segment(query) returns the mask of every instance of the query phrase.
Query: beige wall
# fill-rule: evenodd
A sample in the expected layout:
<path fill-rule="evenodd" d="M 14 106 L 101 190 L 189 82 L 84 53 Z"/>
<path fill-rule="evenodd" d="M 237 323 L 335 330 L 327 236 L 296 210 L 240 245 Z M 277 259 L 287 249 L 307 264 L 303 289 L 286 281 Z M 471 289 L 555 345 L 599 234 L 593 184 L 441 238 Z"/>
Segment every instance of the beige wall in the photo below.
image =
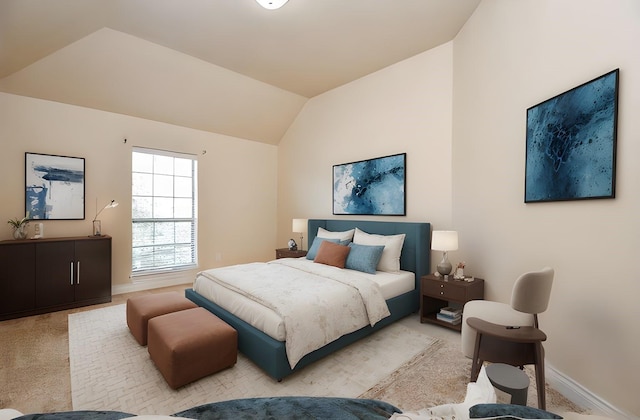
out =
<path fill-rule="evenodd" d="M 4 198 L 0 211 L 0 221 L 24 215 L 24 153 L 29 152 L 84 157 L 86 168 L 85 221 L 44 221 L 45 235 L 49 237 L 89 235 L 92 231 L 92 221 L 96 212 L 96 197 L 100 207 L 115 198 L 121 205 L 101 213 L 103 233 L 113 236 L 113 282 L 115 290 L 135 289 L 130 280 L 131 254 L 131 146 L 138 146 L 178 151 L 198 155 L 199 218 L 198 235 L 200 269 L 272 258 L 276 235 L 277 147 L 269 145 L 121 115 L 47 101 L 0 93 L 0 136 L 2 147 L 0 158 L 0 197 Z M 3 223 L 0 233 L 0 239 L 11 239 L 10 227 Z M 194 277 L 192 272 L 180 277 L 188 281 Z M 175 276 L 160 281 L 176 282 Z"/>
<path fill-rule="evenodd" d="M 309 100 L 279 146 L 278 242 L 283 246 L 291 235 L 291 217 L 331 217 L 331 167 L 335 164 L 407 151 L 407 217 L 397 219 L 432 221 L 434 229 L 454 228 L 460 232 L 460 250 L 451 255 L 452 261 L 466 260 L 469 273 L 487 279 L 486 298 L 507 302 L 513 281 L 520 273 L 550 264 L 557 272 L 549 310 L 541 316 L 541 324 L 549 337 L 546 356 L 552 380 L 575 400 L 613 414 L 618 409 L 640 416 L 640 402 L 636 397 L 640 384 L 640 335 L 638 331 L 640 285 L 630 265 L 640 247 L 638 182 L 640 171 L 634 161 L 639 154 L 635 113 L 640 107 L 640 65 L 636 42 L 640 39 L 640 3 L 634 0 L 608 1 L 602 0 L 540 1 L 484 0 L 454 42 L 437 48 Z M 618 130 L 617 199 L 524 205 L 525 109 L 617 67 L 621 69 L 620 116 Z"/>
<path fill-rule="evenodd" d="M 451 227 L 451 184 L 452 42 L 444 45 L 312 99 L 308 102 L 281 142 L 278 151 L 279 159 L 278 243 L 284 247 L 288 238 L 295 236 L 291 231 L 291 218 L 332 218 L 332 165 L 406 152 L 407 204 L 406 217 L 377 218 L 383 220 L 429 221 L 440 227 Z"/>
<path fill-rule="evenodd" d="M 555 268 L 556 274 L 549 310 L 541 316 L 541 324 L 550 338 L 545 346 L 547 362 L 569 378 L 614 405 L 640 416 L 640 401 L 637 397 L 640 386 L 640 330 L 637 325 L 640 314 L 640 283 L 635 277 L 632 263 L 640 249 L 639 220 L 640 200 L 639 189 L 640 171 L 636 162 L 640 152 L 637 111 L 640 107 L 640 64 L 638 50 L 640 35 L 640 2 L 633 0 L 607 1 L 603 0 L 527 1 L 492 0 L 483 2 L 455 40 L 454 57 L 454 134 L 453 145 L 454 225 L 460 232 L 461 248 L 470 267 L 488 280 L 488 298 L 507 301 L 513 279 L 521 272 L 549 265 Z M 568 202 L 524 204 L 525 117 L 527 108 L 616 68 L 620 68 L 620 87 L 617 158 L 616 199 Z"/>

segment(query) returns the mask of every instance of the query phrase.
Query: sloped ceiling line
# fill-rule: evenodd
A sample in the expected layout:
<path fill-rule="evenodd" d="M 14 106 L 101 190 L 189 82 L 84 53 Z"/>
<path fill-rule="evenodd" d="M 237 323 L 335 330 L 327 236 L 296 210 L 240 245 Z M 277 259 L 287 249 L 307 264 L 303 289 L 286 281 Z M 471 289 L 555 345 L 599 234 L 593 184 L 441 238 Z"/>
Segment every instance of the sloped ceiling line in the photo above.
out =
<path fill-rule="evenodd" d="M 0 4 L 0 91 L 99 109 L 276 145 L 308 99 L 451 40 L 471 15 L 481 0 L 321 0 L 292 0 L 279 10 L 266 10 L 252 0 L 46 0 L 3 0 Z"/>

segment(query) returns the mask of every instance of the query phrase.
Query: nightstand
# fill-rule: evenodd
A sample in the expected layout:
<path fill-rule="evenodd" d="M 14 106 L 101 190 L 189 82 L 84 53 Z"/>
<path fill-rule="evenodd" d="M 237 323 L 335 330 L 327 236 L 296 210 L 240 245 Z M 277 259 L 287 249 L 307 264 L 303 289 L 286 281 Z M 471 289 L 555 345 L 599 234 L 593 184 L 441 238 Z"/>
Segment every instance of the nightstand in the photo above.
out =
<path fill-rule="evenodd" d="M 453 324 L 437 319 L 437 315 L 440 309 L 444 307 L 449 306 L 450 302 L 456 303 L 462 306 L 467 302 L 471 300 L 484 299 L 484 279 L 475 278 L 473 281 L 456 280 L 450 275 L 448 280 L 432 275 L 421 276 L 420 305 L 420 323 L 432 323 L 453 329 L 459 331 L 461 330 L 461 323 Z"/>
<path fill-rule="evenodd" d="M 276 259 L 285 258 L 296 258 L 303 257 L 307 255 L 307 251 L 303 250 L 291 250 L 287 248 L 279 248 L 281 249 L 276 249 Z"/>

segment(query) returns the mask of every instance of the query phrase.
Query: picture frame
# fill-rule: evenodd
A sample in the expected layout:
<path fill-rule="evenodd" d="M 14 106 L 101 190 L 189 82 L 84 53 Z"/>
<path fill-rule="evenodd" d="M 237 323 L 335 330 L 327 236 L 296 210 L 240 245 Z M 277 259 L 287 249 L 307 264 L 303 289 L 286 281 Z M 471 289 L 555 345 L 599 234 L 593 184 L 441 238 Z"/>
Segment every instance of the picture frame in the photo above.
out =
<path fill-rule="evenodd" d="M 401 216 L 406 215 L 406 153 L 398 154 L 336 165 L 333 166 L 333 215 L 378 215 Z"/>
<path fill-rule="evenodd" d="M 615 185 L 618 105 L 619 69 L 616 69 L 527 109 L 526 132 L 525 203 L 592 199 L 615 198 Z"/>
<path fill-rule="evenodd" d="M 25 213 L 30 220 L 85 220 L 85 158 L 25 152 Z"/>

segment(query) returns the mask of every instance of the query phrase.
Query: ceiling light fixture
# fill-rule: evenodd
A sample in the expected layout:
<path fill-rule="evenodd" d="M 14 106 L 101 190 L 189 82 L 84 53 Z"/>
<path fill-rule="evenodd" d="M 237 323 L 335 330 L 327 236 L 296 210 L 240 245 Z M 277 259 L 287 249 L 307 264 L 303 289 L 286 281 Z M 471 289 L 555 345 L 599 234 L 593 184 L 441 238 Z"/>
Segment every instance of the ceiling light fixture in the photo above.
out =
<path fill-rule="evenodd" d="M 288 0 L 256 0 L 260 5 L 266 9 L 273 10 L 277 9 L 281 7 L 285 4 L 286 4 Z"/>

